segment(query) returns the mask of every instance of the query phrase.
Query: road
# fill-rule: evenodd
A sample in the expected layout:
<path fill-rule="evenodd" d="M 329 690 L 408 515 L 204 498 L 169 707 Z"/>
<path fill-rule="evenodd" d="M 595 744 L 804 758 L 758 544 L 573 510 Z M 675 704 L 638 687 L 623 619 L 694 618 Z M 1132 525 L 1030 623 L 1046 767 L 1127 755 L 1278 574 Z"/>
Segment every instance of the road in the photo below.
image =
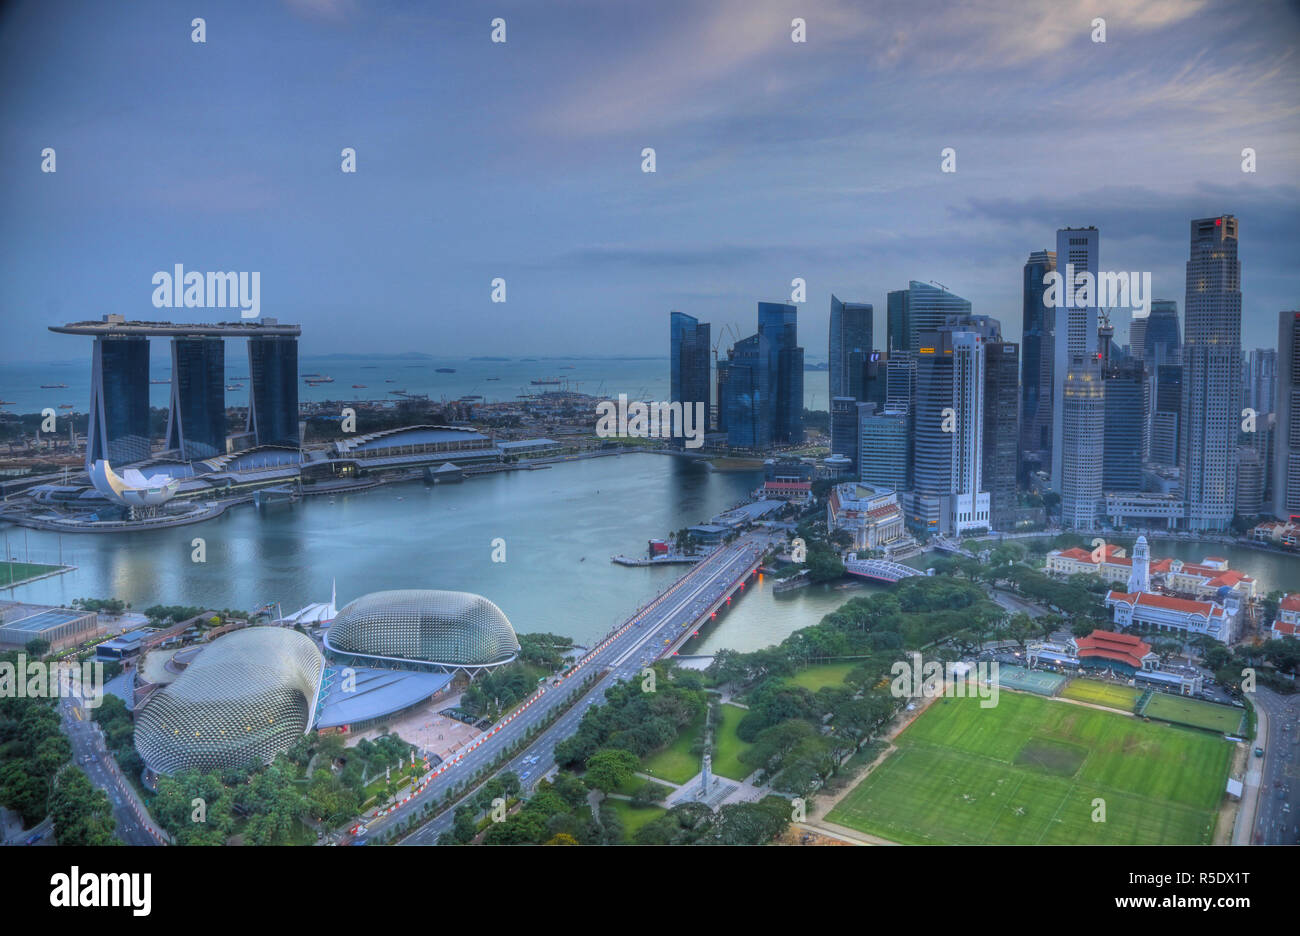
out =
<path fill-rule="evenodd" d="M 1260 731 L 1253 745 L 1263 748 L 1265 752 L 1262 762 L 1251 754 L 1249 770 L 1259 770 L 1259 795 L 1255 805 L 1252 840 L 1256 844 L 1300 844 L 1300 820 L 1294 800 L 1291 796 L 1293 782 L 1300 779 L 1300 700 L 1294 696 L 1282 696 L 1264 687 L 1258 687 L 1254 697 Z"/>
<path fill-rule="evenodd" d="M 60 703 L 60 712 L 64 730 L 70 740 L 73 750 L 73 763 L 87 774 L 92 784 L 106 793 L 112 806 L 114 816 L 117 821 L 116 836 L 128 845 L 152 846 L 162 844 L 158 837 L 162 832 L 149 820 L 147 811 L 122 773 L 114 757 L 105 747 L 101 731 L 90 715 L 92 711 L 82 706 L 79 698 L 64 696 Z"/>
<path fill-rule="evenodd" d="M 673 651 L 691 635 L 695 625 L 734 589 L 758 564 L 769 541 L 765 535 L 749 535 L 719 549 L 687 571 L 685 575 L 593 648 L 575 671 L 559 687 L 550 687 L 466 752 L 449 759 L 444 770 L 434 775 L 421 792 L 391 814 L 368 821 L 368 837 L 412 816 L 427 802 L 441 803 L 449 788 L 489 764 L 505 749 L 526 736 L 529 730 L 569 703 L 582 682 L 592 673 L 604 674 L 576 703 L 501 769 L 515 770 L 527 789 L 555 767 L 554 748 L 559 741 L 574 734 L 586 710 L 603 699 L 606 687 L 637 675 L 644 666 Z M 454 810 L 448 810 L 404 839 L 402 844 L 430 845 L 453 824 Z"/>

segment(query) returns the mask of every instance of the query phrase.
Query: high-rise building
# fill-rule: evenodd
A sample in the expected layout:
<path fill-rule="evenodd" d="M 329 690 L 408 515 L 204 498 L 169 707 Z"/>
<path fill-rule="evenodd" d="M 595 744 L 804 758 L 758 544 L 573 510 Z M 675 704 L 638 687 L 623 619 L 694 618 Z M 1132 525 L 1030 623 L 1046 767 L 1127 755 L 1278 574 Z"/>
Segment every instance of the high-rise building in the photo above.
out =
<path fill-rule="evenodd" d="M 706 427 L 711 413 L 710 357 L 711 353 L 710 323 L 701 323 L 694 317 L 674 310 L 670 315 L 670 401 L 692 406 L 697 403 L 703 403 Z M 680 445 L 685 443 L 684 431 L 673 435 Z"/>
<path fill-rule="evenodd" d="M 1104 504 L 1103 476 L 1105 410 L 1105 389 L 1099 360 L 1075 355 L 1067 372 L 1061 409 L 1063 416 L 1061 451 L 1061 523 L 1064 528 L 1085 530 L 1094 528 Z"/>
<path fill-rule="evenodd" d="M 1091 374 L 1099 353 L 1099 314 L 1096 291 L 1099 263 L 1099 232 L 1095 227 L 1058 229 L 1056 257 L 1061 286 L 1057 291 L 1055 305 L 1048 310 L 1052 317 L 1053 385 L 1053 411 L 1052 415 L 1051 486 L 1064 498 L 1063 438 L 1067 419 L 1064 409 L 1070 367 L 1084 367 L 1089 374 L 1075 383 L 1076 388 L 1082 387 L 1095 376 L 1099 388 L 1100 376 Z M 1072 417 L 1068 421 L 1085 431 L 1093 428 L 1092 420 Z M 1101 439 L 1080 440 L 1086 450 L 1096 445 L 1100 456 Z M 1090 396 L 1076 394 L 1073 399 L 1080 403 Z M 1095 427 L 1099 436 L 1102 425 L 1098 422 Z M 1085 288 L 1089 278 L 1092 286 L 1090 291 Z"/>
<path fill-rule="evenodd" d="M 852 351 L 846 355 L 846 374 L 845 381 L 846 391 L 841 395 L 855 398 L 859 402 L 875 402 L 878 408 L 883 409 L 887 398 L 887 365 L 886 356 L 880 352 Z"/>
<path fill-rule="evenodd" d="M 886 364 L 886 392 L 885 409 L 911 414 L 915 401 L 917 356 L 907 351 L 890 351 Z"/>
<path fill-rule="evenodd" d="M 93 352 L 90 409 L 86 447 L 86 464 L 88 469 L 98 459 L 105 459 L 117 467 L 147 459 L 150 454 L 149 367 L 149 342 L 148 337 L 101 335 L 95 338 Z"/>
<path fill-rule="evenodd" d="M 908 413 L 890 410 L 880 411 L 870 403 L 858 404 L 859 422 L 858 476 L 863 482 L 888 488 L 898 493 L 900 497 L 912 488 L 910 471 L 912 438 Z"/>
<path fill-rule="evenodd" d="M 869 356 L 873 350 L 873 304 L 867 303 L 843 302 L 832 294 L 831 298 L 828 359 L 830 397 L 857 396 L 857 391 L 851 388 L 849 382 L 849 356 L 856 352 Z"/>
<path fill-rule="evenodd" d="M 1056 269 L 1056 252 L 1047 250 L 1032 251 L 1023 269 L 1021 413 L 1021 449 L 1027 455 L 1036 454 L 1038 462 L 1044 466 L 1051 465 L 1050 449 L 1053 405 L 1052 372 L 1053 362 L 1051 329 L 1052 317 L 1044 302 L 1045 278 Z"/>
<path fill-rule="evenodd" d="M 167 432 L 167 448 L 180 451 L 182 459 L 190 461 L 208 458 L 225 452 L 226 426 L 225 406 L 224 341 L 220 336 L 174 337 L 171 347 L 172 363 L 171 399 Z"/>
<path fill-rule="evenodd" d="M 1276 349 L 1257 349 L 1251 351 L 1247 362 L 1244 387 L 1246 406 L 1254 410 L 1258 418 L 1273 411 L 1277 391 L 1278 353 Z"/>
<path fill-rule="evenodd" d="M 1300 519 L 1300 311 L 1284 311 L 1279 313 L 1278 354 L 1278 374 L 1275 409 L 1276 422 L 1273 431 L 1273 470 L 1271 476 L 1274 515 L 1281 520 Z"/>
<path fill-rule="evenodd" d="M 888 351 L 908 351 L 916 354 L 920 344 L 919 334 L 954 324 L 970 315 L 971 303 L 939 286 L 910 280 L 908 289 L 888 293 Z"/>
<path fill-rule="evenodd" d="M 859 402 L 852 397 L 839 396 L 831 398 L 830 406 L 831 454 L 845 457 L 850 460 L 850 469 L 856 473 L 858 461 Z"/>
<path fill-rule="evenodd" d="M 1191 530 L 1227 531 L 1234 515 L 1236 487 L 1237 445 L 1241 406 L 1241 301 L 1237 219 L 1230 215 L 1191 221 L 1190 254 L 1186 269 L 1183 396 L 1180 425 L 1180 468 L 1185 489 L 1187 527 Z"/>
<path fill-rule="evenodd" d="M 916 401 L 914 421 L 913 485 L 907 500 L 911 525 L 926 532 L 947 534 L 989 527 L 989 496 L 982 479 L 985 375 L 984 338 L 975 331 L 958 326 L 921 332 L 918 342 Z"/>
<path fill-rule="evenodd" d="M 991 528 L 998 530 L 1008 530 L 1014 526 L 1014 514 L 1018 506 L 1017 489 L 1020 443 L 1019 403 L 1020 345 L 993 339 L 984 343 L 985 371 L 982 483 L 989 494 Z"/>
<path fill-rule="evenodd" d="M 1150 316 L 1138 316 L 1135 309 L 1131 318 L 1129 332 L 1129 353 L 1133 359 L 1140 362 L 1144 361 L 1145 349 L 1145 334 Z"/>
<path fill-rule="evenodd" d="M 284 336 L 261 336 L 248 338 L 250 377 L 250 395 L 247 431 L 254 433 L 257 445 L 300 446 L 298 415 L 298 347 L 296 338 Z"/>
<path fill-rule="evenodd" d="M 1183 366 L 1177 363 L 1157 364 L 1154 368 L 1154 389 L 1152 409 L 1151 447 L 1149 457 L 1151 461 L 1160 465 L 1172 467 L 1178 465 L 1179 451 L 1179 428 L 1181 417 Z"/>
<path fill-rule="evenodd" d="M 1104 372 L 1104 443 L 1102 488 L 1104 492 L 1141 492 L 1142 486 L 1144 420 L 1147 390 L 1144 366 L 1139 362 L 1130 360 L 1112 365 Z"/>
<path fill-rule="evenodd" d="M 715 368 L 716 390 L 716 414 L 715 429 L 719 432 L 728 432 L 728 390 L 727 385 L 729 380 L 731 363 L 729 350 L 727 360 L 717 360 Z"/>
<path fill-rule="evenodd" d="M 1141 359 L 1151 368 L 1163 363 L 1178 362 L 1181 343 L 1177 304 L 1174 300 L 1152 300 L 1143 335 L 1143 345 Z"/>
<path fill-rule="evenodd" d="M 729 446 L 761 450 L 777 446 L 797 444 L 803 442 L 803 349 L 797 343 L 797 308 L 791 303 L 759 302 L 758 307 L 758 333 L 736 343 L 730 351 L 724 382 L 720 377 L 720 389 L 725 387 L 727 433 Z"/>
<path fill-rule="evenodd" d="M 1253 446 L 1244 445 L 1237 448 L 1237 488 L 1235 496 L 1236 512 L 1243 517 L 1252 518 L 1262 514 L 1264 507 L 1264 464 L 1259 451 Z"/>

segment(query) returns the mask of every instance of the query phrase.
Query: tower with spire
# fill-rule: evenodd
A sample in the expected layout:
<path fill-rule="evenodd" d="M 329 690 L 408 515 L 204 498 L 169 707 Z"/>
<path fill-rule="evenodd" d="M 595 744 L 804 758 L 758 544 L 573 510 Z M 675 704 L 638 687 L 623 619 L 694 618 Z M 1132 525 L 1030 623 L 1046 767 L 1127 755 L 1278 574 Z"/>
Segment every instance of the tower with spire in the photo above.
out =
<path fill-rule="evenodd" d="M 1149 547 L 1146 539 L 1143 534 L 1137 539 L 1132 556 L 1132 571 L 1127 584 L 1128 593 L 1133 594 L 1146 592 L 1150 591 L 1150 568 Z"/>

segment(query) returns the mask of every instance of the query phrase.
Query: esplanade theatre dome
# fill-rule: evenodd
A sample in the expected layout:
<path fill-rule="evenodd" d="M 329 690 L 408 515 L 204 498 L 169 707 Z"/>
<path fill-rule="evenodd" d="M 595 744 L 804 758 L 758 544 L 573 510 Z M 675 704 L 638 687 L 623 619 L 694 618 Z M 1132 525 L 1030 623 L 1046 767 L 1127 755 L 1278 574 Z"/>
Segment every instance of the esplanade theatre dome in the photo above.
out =
<path fill-rule="evenodd" d="M 467 592 L 435 590 L 393 590 L 370 593 L 353 601 L 339 611 L 324 641 L 327 649 L 340 656 L 356 658 L 358 662 L 428 665 L 442 668 L 472 670 L 499 666 L 516 658 L 520 646 L 514 630 L 504 613 L 489 599 Z"/>

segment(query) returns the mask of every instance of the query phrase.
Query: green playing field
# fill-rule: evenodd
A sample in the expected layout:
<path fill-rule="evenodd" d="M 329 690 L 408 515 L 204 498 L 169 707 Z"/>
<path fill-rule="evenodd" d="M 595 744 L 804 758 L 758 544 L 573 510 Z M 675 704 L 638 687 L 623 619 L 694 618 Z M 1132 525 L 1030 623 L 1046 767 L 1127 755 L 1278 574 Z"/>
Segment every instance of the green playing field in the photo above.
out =
<path fill-rule="evenodd" d="M 828 820 L 894 841 L 907 843 L 1180 844 L 1208 843 L 1227 776 L 1231 744 L 1207 734 L 1025 694 L 1001 693 L 997 707 L 981 709 L 978 699 L 940 699 L 896 740 L 899 748 L 830 812 Z"/>

